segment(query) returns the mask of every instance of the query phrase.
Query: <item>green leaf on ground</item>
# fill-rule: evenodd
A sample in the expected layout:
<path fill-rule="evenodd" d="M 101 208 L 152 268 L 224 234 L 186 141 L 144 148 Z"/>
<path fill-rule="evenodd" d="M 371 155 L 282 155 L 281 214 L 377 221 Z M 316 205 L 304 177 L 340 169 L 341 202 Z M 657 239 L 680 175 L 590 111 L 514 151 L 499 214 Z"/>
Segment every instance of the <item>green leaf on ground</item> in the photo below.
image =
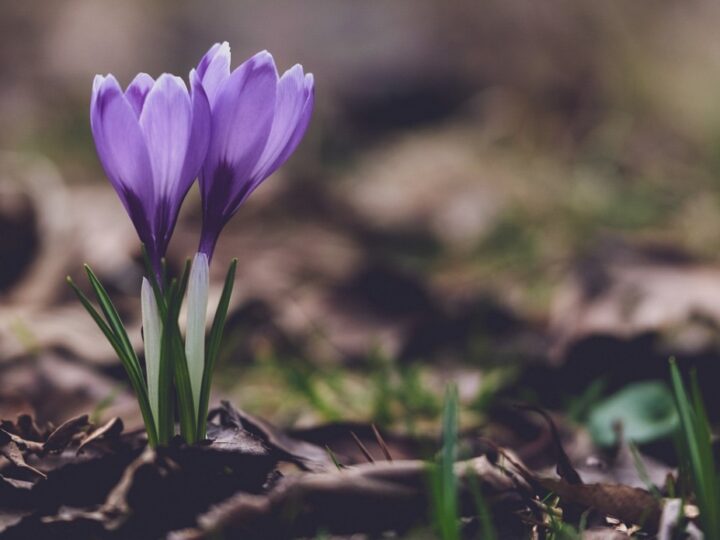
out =
<path fill-rule="evenodd" d="M 617 443 L 616 423 L 621 422 L 623 436 L 628 440 L 638 444 L 643 444 L 671 435 L 680 425 L 672 394 L 666 385 L 660 381 L 647 381 L 630 385 L 598 404 L 591 410 L 588 421 L 588 427 L 596 444 L 607 447 L 612 446 Z"/>

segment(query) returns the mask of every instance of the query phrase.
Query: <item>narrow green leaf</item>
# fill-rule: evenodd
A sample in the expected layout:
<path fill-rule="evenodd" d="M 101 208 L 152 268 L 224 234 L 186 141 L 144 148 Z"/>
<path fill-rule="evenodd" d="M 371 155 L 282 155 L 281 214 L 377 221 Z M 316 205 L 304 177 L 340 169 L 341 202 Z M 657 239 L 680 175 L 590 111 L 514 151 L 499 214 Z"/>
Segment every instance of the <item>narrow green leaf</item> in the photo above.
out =
<path fill-rule="evenodd" d="M 149 444 L 153 447 L 157 445 L 157 435 L 149 402 L 146 387 L 141 375 L 139 378 L 132 359 L 128 357 L 117 336 L 111 328 L 96 310 L 89 299 L 79 288 L 68 275 L 67 281 L 78 297 L 81 303 L 103 333 L 121 361 L 128 375 L 132 387 L 137 397 L 147 432 Z"/>
<path fill-rule="evenodd" d="M 225 280 L 224 285 L 206 345 L 205 366 L 203 372 L 202 384 L 200 396 L 200 405 L 197 420 L 197 436 L 199 440 L 204 439 L 206 434 L 206 421 L 209 403 L 212 376 L 222 340 L 227 314 L 234 284 L 237 264 L 237 259 L 233 259 L 228 269 Z"/>
<path fill-rule="evenodd" d="M 720 521 L 717 509 L 720 502 L 720 489 L 718 485 L 713 458 L 709 426 L 696 379 L 692 386 L 693 400 L 688 397 L 679 369 L 673 358 L 670 362 L 672 382 L 681 423 L 681 442 L 689 464 L 697 501 L 705 535 L 710 538 L 720 538 Z"/>
<path fill-rule="evenodd" d="M 172 359 L 179 410 L 181 434 L 188 444 L 195 443 L 197 435 L 195 409 L 193 402 L 192 391 L 184 347 L 178 324 L 178 317 L 182 300 L 180 292 L 182 285 L 173 279 L 169 292 L 168 315 L 164 327 L 167 333 L 167 349 Z"/>
<path fill-rule="evenodd" d="M 174 401 L 172 393 L 174 367 L 172 363 L 172 353 L 173 326 L 171 323 L 171 315 L 168 310 L 163 322 L 161 339 L 158 382 L 159 408 L 158 414 L 160 421 L 159 434 L 158 432 L 159 443 L 163 445 L 167 444 L 174 434 Z M 168 294 L 170 299 L 175 293 L 176 285 L 174 282 L 170 287 Z"/>
<path fill-rule="evenodd" d="M 164 256 L 161 260 L 161 282 L 160 284 L 162 289 L 167 289 L 168 283 L 168 274 L 169 276 L 168 270 L 167 261 Z"/>
<path fill-rule="evenodd" d="M 74 282 L 70 276 L 67 276 L 66 280 L 77 296 L 83 306 L 90 315 L 106 337 L 120 357 L 122 350 L 116 337 L 110 328 L 102 317 L 97 311 L 87 297 Z"/>
<path fill-rule="evenodd" d="M 177 292 L 180 304 L 181 307 L 182 301 L 186 291 L 188 284 L 191 266 L 191 262 L 190 259 L 186 259 L 182 272 L 178 281 L 178 292 Z"/>
<path fill-rule="evenodd" d="M 441 512 L 443 527 L 443 540 L 455 540 L 459 538 L 458 521 L 458 508 L 456 478 L 454 471 L 454 466 L 456 458 L 456 451 L 458 427 L 458 392 L 456 387 L 452 386 L 447 388 L 443 416 L 443 445 L 441 461 L 442 487 L 442 505 Z"/>
<path fill-rule="evenodd" d="M 708 417 L 699 386 L 696 369 L 691 370 L 690 389 L 696 426 L 695 431 L 699 441 L 699 445 L 703 480 L 704 480 L 706 515 L 704 519 L 707 536 L 719 537 L 720 533 L 720 485 L 716 471 L 712 445 L 712 436 Z"/>
<path fill-rule="evenodd" d="M 434 525 L 442 540 L 459 540 L 460 536 L 459 527 L 459 514 L 457 492 L 457 481 L 454 470 L 456 455 L 458 420 L 458 398 L 457 387 L 449 385 L 446 390 L 442 417 L 443 445 L 435 463 L 430 464 L 431 484 L 431 500 Z"/>
<path fill-rule="evenodd" d="M 498 536 L 492 521 L 492 516 L 487 503 L 481 489 L 477 473 L 472 470 L 468 470 L 466 474 L 467 480 L 475 503 L 478 519 L 480 523 L 480 528 L 482 540 L 497 540 Z"/>
<path fill-rule="evenodd" d="M 142 380 L 143 376 L 139 361 L 118 313 L 109 297 L 108 293 L 88 265 L 84 265 L 91 284 L 95 292 L 101 308 L 109 325 L 116 337 L 125 354 L 131 362 L 131 366 L 138 378 Z"/>

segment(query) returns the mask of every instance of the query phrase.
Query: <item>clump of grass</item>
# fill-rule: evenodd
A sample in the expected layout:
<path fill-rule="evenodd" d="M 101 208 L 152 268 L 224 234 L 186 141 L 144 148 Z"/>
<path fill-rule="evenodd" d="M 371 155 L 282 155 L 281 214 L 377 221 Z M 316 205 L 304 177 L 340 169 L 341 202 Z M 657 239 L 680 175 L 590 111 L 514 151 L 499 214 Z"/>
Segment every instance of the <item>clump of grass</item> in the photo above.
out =
<path fill-rule="evenodd" d="M 410 434 L 415 433 L 417 420 L 423 418 L 437 418 L 441 410 L 439 396 L 426 387 L 422 379 L 422 372 L 418 366 L 400 366 L 377 350 L 372 352 L 368 358 L 373 391 L 371 418 L 380 426 L 388 426 L 401 420 L 405 423 L 405 427 Z"/>
<path fill-rule="evenodd" d="M 454 471 L 457 449 L 458 415 L 458 392 L 456 387 L 449 386 L 446 393 L 442 419 L 443 437 L 443 445 L 433 475 L 432 492 L 433 514 L 435 526 L 442 540 L 459 540 L 460 536 L 459 525 L 459 513 L 457 487 L 457 481 Z"/>
<path fill-rule="evenodd" d="M 673 388 L 680 421 L 679 443 L 678 447 L 681 460 L 681 471 L 691 482 L 697 505 L 700 511 L 700 521 L 706 538 L 720 538 L 720 483 L 713 457 L 710 427 L 697 380 L 696 372 L 691 372 L 690 390 L 688 394 L 675 359 L 670 359 L 670 366 Z"/>
<path fill-rule="evenodd" d="M 451 385 L 446 390 L 442 416 L 443 442 L 441 451 L 431 469 L 431 498 L 433 525 L 441 540 L 460 540 L 460 507 L 458 495 L 458 484 L 455 472 L 455 464 L 457 457 L 458 419 L 459 402 L 457 386 Z M 498 537 L 492 524 L 489 510 L 482 495 L 477 479 L 468 474 L 471 491 L 474 497 L 480 523 L 480 532 L 482 540 L 494 540 Z"/>

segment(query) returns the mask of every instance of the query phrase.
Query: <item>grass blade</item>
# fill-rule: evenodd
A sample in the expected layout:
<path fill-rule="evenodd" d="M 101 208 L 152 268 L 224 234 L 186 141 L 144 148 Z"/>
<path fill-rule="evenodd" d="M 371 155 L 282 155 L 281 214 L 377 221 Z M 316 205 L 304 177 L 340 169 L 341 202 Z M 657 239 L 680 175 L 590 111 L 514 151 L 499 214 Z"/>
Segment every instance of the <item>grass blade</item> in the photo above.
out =
<path fill-rule="evenodd" d="M 487 503 L 483 495 L 477 475 L 472 471 L 468 471 L 467 476 L 470 489 L 474 499 L 481 532 L 480 538 L 483 540 L 497 540 L 498 536 L 493 523 L 491 513 Z"/>
<path fill-rule="evenodd" d="M 696 436 L 698 437 L 704 484 L 707 513 L 704 522 L 707 529 L 707 535 L 714 538 L 720 538 L 720 482 L 715 465 L 712 444 L 712 437 L 709 421 L 700 390 L 696 370 L 692 369 L 690 383 L 690 391 L 696 425 Z"/>
<path fill-rule="evenodd" d="M 446 392 L 442 418 L 443 434 L 443 445 L 437 462 L 432 469 L 432 503 L 435 526 L 442 540 L 460 540 L 457 485 L 457 481 L 454 470 L 455 466 L 458 426 L 458 398 L 457 387 L 449 386 Z"/>
<path fill-rule="evenodd" d="M 692 399 L 688 396 L 678 367 L 674 359 L 670 359 L 670 365 L 672 382 L 681 425 L 681 445 L 688 464 L 698 506 L 700 510 L 700 518 L 706 538 L 720 538 L 720 515 L 717 510 L 720 506 L 720 488 L 713 459 L 709 425 L 697 382 L 695 376 L 691 385 Z"/>
<path fill-rule="evenodd" d="M 228 270 L 221 295 L 206 345 L 205 364 L 200 395 L 200 405 L 197 420 L 197 436 L 199 440 L 204 439 L 206 434 L 206 422 L 213 371 L 219 351 L 234 283 L 237 264 L 237 259 L 233 259 Z"/>

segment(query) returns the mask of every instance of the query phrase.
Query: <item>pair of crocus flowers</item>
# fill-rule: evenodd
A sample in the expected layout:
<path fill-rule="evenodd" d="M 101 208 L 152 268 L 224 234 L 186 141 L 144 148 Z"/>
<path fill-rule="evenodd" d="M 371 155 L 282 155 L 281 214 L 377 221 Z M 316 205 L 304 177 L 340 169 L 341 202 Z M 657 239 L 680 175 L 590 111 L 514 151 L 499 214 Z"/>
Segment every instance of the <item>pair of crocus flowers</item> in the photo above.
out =
<path fill-rule="evenodd" d="M 200 396 L 204 370 L 205 334 L 209 266 L 220 231 L 251 193 L 289 158 L 306 131 L 314 105 L 313 77 L 297 64 L 280 76 L 271 55 L 265 51 L 256 54 L 231 72 L 229 44 L 214 44 L 189 75 L 189 91 L 182 78 L 165 73 L 155 80 L 147 74 L 138 74 L 124 92 L 113 75 L 96 76 L 93 85 L 90 114 L 92 131 L 100 161 L 132 221 L 147 254 L 149 271 L 141 290 L 148 399 L 156 423 L 159 416 L 160 354 L 163 324 L 167 324 L 157 303 L 157 285 L 164 286 L 162 264 L 183 200 L 197 177 L 202 203 L 202 229 L 197 253 L 194 257 L 187 285 L 187 320 L 185 351 L 195 413 L 201 415 Z"/>

